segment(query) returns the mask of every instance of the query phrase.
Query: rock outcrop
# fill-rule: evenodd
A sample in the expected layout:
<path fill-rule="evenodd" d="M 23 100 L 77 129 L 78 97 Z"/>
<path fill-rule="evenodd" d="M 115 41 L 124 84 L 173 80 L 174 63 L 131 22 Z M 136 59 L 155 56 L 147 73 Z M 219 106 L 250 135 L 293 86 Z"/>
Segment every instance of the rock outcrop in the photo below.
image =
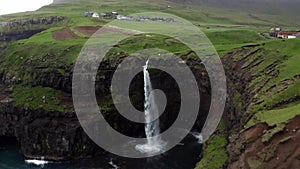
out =
<path fill-rule="evenodd" d="M 54 16 L 51 17 L 40 18 L 36 18 L 18 21 L 4 22 L 0 22 L 0 42 L 10 42 L 15 40 L 26 39 L 38 33 L 43 31 L 51 26 L 55 24 L 57 24 L 65 19 L 64 17 Z"/>
<path fill-rule="evenodd" d="M 0 104 L 0 136 L 15 137 L 20 143 L 21 147 L 21 151 L 26 158 L 37 158 L 44 157 L 49 160 L 69 160 L 79 158 L 86 158 L 97 153 L 103 152 L 97 145 L 93 143 L 83 131 L 77 119 L 75 112 L 58 112 L 54 111 L 48 112 L 44 110 L 31 110 L 19 107 L 15 107 L 12 101 L 2 100 Z"/>
<path fill-rule="evenodd" d="M 265 62 L 265 56 L 275 51 L 268 51 L 261 45 L 247 46 L 234 50 L 226 55 L 223 59 L 227 73 L 229 85 L 228 110 L 225 116 L 228 122 L 228 128 L 235 130 L 230 130 L 229 139 L 229 144 L 227 148 L 229 155 L 228 168 L 233 169 L 240 168 L 244 169 L 265 168 L 297 168 L 300 162 L 299 159 L 300 154 L 299 151 L 300 146 L 298 142 L 300 135 L 299 124 L 299 115 L 283 123 L 279 123 L 274 125 L 267 124 L 266 122 L 257 120 L 250 127 L 245 124 L 256 115 L 251 112 L 251 108 L 260 106 L 265 100 L 261 101 L 258 96 L 265 94 L 262 90 L 265 86 L 279 75 L 278 66 L 282 63 L 281 59 L 286 57 L 277 51 L 277 58 L 272 62 Z M 268 105 L 264 105 L 261 111 L 268 111 L 288 103 L 296 102 L 299 96 L 293 96 L 289 99 Z M 288 88 L 288 85 L 293 83 L 293 78 L 280 82 L 281 87 L 276 88 L 273 86 L 265 92 L 281 92 Z M 260 64 L 266 64 L 263 66 Z"/>

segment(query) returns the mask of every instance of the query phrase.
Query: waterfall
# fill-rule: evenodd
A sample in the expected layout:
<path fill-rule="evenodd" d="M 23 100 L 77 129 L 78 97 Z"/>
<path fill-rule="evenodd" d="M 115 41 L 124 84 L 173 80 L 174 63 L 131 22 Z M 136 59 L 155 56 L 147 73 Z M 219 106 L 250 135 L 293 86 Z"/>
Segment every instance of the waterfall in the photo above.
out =
<path fill-rule="evenodd" d="M 157 115 L 157 109 L 153 94 L 151 94 L 152 89 L 152 85 L 150 79 L 149 73 L 147 69 L 148 67 L 148 60 L 145 65 L 143 70 L 144 76 L 144 92 L 145 98 L 144 107 L 146 123 L 145 127 L 145 131 L 147 138 L 147 144 L 155 146 L 158 142 L 159 141 L 157 137 L 152 137 L 160 134 L 159 120 L 158 119 L 151 123 L 151 119 L 153 115 Z"/>
<path fill-rule="evenodd" d="M 147 60 L 146 64 L 143 68 L 144 80 L 144 93 L 145 99 L 144 104 L 145 122 L 146 120 L 145 128 L 145 132 L 147 140 L 147 143 L 142 145 L 138 145 L 137 144 L 136 149 L 143 153 L 156 153 L 162 151 L 163 145 L 163 143 L 161 139 L 158 135 L 160 134 L 160 128 L 159 119 L 155 119 L 152 123 L 151 120 L 154 116 L 158 116 L 158 111 L 154 96 L 152 90 L 152 86 L 148 70 L 148 64 L 149 60 Z M 153 137 L 156 136 L 158 137 Z"/>

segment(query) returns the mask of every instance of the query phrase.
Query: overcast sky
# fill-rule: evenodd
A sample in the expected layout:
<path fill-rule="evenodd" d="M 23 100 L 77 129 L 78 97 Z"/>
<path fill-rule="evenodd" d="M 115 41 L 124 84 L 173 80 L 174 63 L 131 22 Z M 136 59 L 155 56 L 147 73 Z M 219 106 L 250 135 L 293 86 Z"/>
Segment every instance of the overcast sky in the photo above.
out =
<path fill-rule="evenodd" d="M 36 10 L 45 5 L 47 5 L 53 2 L 53 0 L 0 0 L 0 15 L 13 13 L 29 11 L 33 11 Z"/>

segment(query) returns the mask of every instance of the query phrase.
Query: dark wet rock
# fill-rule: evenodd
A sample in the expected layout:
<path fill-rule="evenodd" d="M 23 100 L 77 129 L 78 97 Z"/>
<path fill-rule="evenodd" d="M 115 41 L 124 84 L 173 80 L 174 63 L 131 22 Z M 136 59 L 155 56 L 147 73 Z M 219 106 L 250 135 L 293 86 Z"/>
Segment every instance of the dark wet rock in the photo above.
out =
<path fill-rule="evenodd" d="M 53 16 L 53 17 L 40 18 L 36 18 L 25 20 L 16 21 L 8 22 L 0 22 L 0 27 L 10 28 L 14 28 L 22 26 L 36 25 L 41 24 L 46 25 L 56 23 L 61 21 L 64 20 L 64 17 L 57 16 Z"/>
<path fill-rule="evenodd" d="M 7 103 L 0 103 L 0 136 L 12 137 L 16 137 L 21 145 L 21 150 L 24 155 L 29 158 L 35 158 L 43 156 L 49 160 L 69 160 L 79 158 L 85 158 L 97 153 L 104 152 L 97 145 L 93 143 L 83 131 L 76 117 L 75 112 L 55 112 L 57 111 L 48 112 L 41 110 L 30 110 L 25 108 L 15 107 L 11 101 Z"/>
<path fill-rule="evenodd" d="M 8 42 L 18 40 L 25 39 L 29 38 L 34 35 L 45 30 L 46 29 L 37 29 L 35 30 L 28 30 L 20 32 L 9 32 L 0 34 L 0 42 Z"/>
<path fill-rule="evenodd" d="M 44 156 L 48 160 L 68 160 L 93 156 L 104 151 L 100 148 L 85 134 L 78 121 L 76 114 L 72 108 L 59 111 L 46 111 L 42 109 L 31 110 L 25 107 L 16 107 L 13 101 L 13 97 L 11 93 L 5 94 L 2 91 L 0 106 L 0 136 L 12 137 L 16 137 L 20 143 L 22 152 L 26 157 L 31 158 Z M 107 108 L 101 112 L 110 124 L 116 130 L 129 136 L 144 137 L 144 125 L 131 122 L 124 118 L 112 105 L 110 93 L 111 80 L 116 69 L 123 60 L 106 60 L 101 63 L 96 80 L 95 91 L 98 98 L 99 105 Z M 70 97 L 72 90 L 73 65 L 69 66 L 61 67 L 64 73 L 54 70 L 42 71 L 32 69 L 22 73 L 18 78 L 14 78 L 5 72 L 0 72 L 0 78 L 1 84 L 5 86 L 4 91 L 9 91 L 10 86 L 17 84 L 22 84 L 26 86 L 37 86 L 50 87 L 64 92 L 68 97 L 64 100 L 63 104 L 70 104 L 72 106 L 72 98 Z M 153 81 L 153 87 L 160 89 L 168 93 L 172 93 L 172 95 L 167 95 L 168 99 L 168 105 L 163 116 L 161 117 L 162 123 L 162 130 L 167 129 L 177 117 L 176 111 L 180 105 L 180 97 L 173 79 L 163 72 L 153 70 L 149 72 Z M 199 84 L 199 91 L 201 94 L 201 103 L 199 116 L 194 128 L 200 132 L 204 124 L 210 103 L 210 86 L 209 77 L 204 73 L 206 69 L 193 67 L 191 69 Z M 135 81 L 131 82 L 131 102 L 138 108 L 143 109 L 143 74 L 138 74 Z M 87 64 L 81 64 L 82 68 L 87 70 L 91 69 L 91 65 Z M 145 64 L 145 60 L 141 60 L 136 61 Z M 88 78 L 84 76 L 81 78 Z"/>

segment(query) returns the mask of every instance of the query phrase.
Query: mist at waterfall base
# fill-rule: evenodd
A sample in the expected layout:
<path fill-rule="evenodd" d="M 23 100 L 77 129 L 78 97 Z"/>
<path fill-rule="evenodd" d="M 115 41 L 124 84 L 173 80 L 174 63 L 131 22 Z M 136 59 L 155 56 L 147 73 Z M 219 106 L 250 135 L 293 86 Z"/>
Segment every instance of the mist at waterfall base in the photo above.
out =
<path fill-rule="evenodd" d="M 202 137 L 200 133 L 195 132 L 191 132 L 184 140 L 171 150 L 160 155 L 154 157 L 139 159 L 132 159 L 121 157 L 108 153 L 94 157 L 89 159 L 65 162 L 61 163 L 41 160 L 30 160 L 26 159 L 22 156 L 18 142 L 15 138 L 0 138 L 0 168 L 7 169 L 37 169 L 41 168 L 50 169 L 90 169 L 94 168 L 101 169 L 194 169 L 196 164 L 200 159 L 202 148 Z M 159 120 L 158 119 L 150 123 L 145 123 L 145 134 L 147 138 L 147 143 L 136 146 L 136 150 L 145 153 L 151 154 L 163 151 L 166 142 L 162 141 L 160 137 L 152 137 L 160 134 Z M 154 96 L 151 94 L 152 88 L 150 77 L 148 70 L 148 61 L 143 69 L 144 79 L 144 91 L 145 99 L 144 106 L 146 122 L 150 122 L 151 117 L 153 117 L 154 113 L 158 113 L 157 110 Z"/>

